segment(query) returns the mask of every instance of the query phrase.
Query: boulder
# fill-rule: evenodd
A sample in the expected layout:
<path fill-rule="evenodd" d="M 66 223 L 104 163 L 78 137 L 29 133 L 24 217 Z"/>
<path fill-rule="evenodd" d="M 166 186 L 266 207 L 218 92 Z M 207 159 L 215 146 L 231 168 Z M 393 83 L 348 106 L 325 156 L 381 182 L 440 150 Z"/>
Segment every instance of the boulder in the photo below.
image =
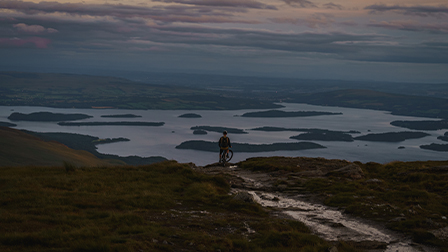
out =
<path fill-rule="evenodd" d="M 441 240 L 448 240 L 448 227 L 444 227 L 446 228 L 443 228 L 435 230 L 430 231 L 430 233 L 431 233 L 436 237 Z"/>
<path fill-rule="evenodd" d="M 232 198 L 235 200 L 244 202 L 249 203 L 255 203 L 255 200 L 253 195 L 247 192 L 239 192 Z"/>
<path fill-rule="evenodd" d="M 348 165 L 343 167 L 332 171 L 327 173 L 326 176 L 332 175 L 335 176 L 339 176 L 344 177 L 355 180 L 362 179 L 364 176 L 364 174 L 362 170 L 358 165 L 354 164 L 350 164 Z"/>

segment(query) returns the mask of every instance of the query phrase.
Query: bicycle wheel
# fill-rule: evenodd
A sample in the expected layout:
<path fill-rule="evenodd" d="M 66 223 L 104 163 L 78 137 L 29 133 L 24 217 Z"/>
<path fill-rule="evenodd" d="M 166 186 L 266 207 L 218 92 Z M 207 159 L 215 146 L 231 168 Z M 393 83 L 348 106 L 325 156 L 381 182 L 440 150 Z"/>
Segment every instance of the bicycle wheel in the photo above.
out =
<path fill-rule="evenodd" d="M 229 149 L 229 152 L 225 159 L 225 162 L 228 162 L 232 159 L 233 155 L 233 151 Z"/>

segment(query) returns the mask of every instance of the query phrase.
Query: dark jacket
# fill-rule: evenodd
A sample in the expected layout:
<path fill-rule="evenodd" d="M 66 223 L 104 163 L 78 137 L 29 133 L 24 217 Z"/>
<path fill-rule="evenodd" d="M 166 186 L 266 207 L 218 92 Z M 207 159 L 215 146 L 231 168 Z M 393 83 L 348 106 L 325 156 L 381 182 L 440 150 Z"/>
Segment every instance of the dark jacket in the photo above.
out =
<path fill-rule="evenodd" d="M 227 148 L 232 147 L 231 145 L 230 138 L 226 137 L 227 136 L 222 136 L 219 140 L 218 144 L 221 149 L 229 149 Z M 224 146 L 223 141 L 224 138 L 227 138 L 227 146 Z"/>

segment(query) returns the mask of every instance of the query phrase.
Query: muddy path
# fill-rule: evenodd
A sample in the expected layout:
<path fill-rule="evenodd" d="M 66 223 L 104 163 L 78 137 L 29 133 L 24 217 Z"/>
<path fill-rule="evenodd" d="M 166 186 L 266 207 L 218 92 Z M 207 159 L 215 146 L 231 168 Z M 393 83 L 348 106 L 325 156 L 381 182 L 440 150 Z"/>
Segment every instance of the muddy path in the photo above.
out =
<path fill-rule="evenodd" d="M 220 174 L 231 175 L 229 177 L 233 193 L 244 192 L 250 194 L 256 202 L 263 206 L 275 211 L 281 216 L 295 219 L 302 222 L 310 228 L 315 234 L 328 241 L 344 241 L 352 244 L 361 249 L 369 251 L 408 252 L 420 251 L 429 252 L 434 252 L 440 250 L 419 244 L 413 243 L 410 238 L 404 235 L 387 229 L 384 224 L 352 216 L 345 214 L 343 210 L 325 206 L 319 196 L 304 192 L 303 188 L 297 187 L 293 187 L 278 183 L 278 181 L 285 181 L 293 185 L 298 180 L 304 179 L 300 176 L 275 172 L 266 173 L 262 172 L 253 172 L 241 169 L 236 166 L 225 167 L 211 165 L 204 167 L 193 167 L 198 171 L 205 173 L 215 175 Z"/>

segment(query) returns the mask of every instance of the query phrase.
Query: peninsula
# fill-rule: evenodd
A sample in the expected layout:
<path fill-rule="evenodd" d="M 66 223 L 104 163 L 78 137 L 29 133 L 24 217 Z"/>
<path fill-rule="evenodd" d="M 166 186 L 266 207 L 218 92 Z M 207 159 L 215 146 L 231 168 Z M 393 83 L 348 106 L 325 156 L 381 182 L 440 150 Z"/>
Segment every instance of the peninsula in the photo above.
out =
<path fill-rule="evenodd" d="M 342 115 L 342 113 L 323 112 L 315 111 L 304 111 L 290 112 L 278 110 L 267 110 L 269 111 L 250 112 L 243 114 L 242 117 L 259 117 L 263 118 L 278 117 L 307 117 L 311 116 L 330 115 Z"/>
<path fill-rule="evenodd" d="M 334 131 L 325 129 L 305 128 L 287 128 L 279 127 L 263 126 L 265 127 L 261 127 L 252 129 L 250 130 L 259 131 L 274 132 L 289 131 L 304 132 L 323 133 L 340 133 L 357 134 L 361 133 L 361 132 L 353 130 L 347 131 Z"/>
<path fill-rule="evenodd" d="M 207 131 L 223 133 L 221 132 L 226 131 L 229 133 L 236 134 L 248 134 L 244 130 L 235 128 L 224 127 L 216 126 L 196 126 L 189 129 L 194 130 L 202 130 Z"/>
<path fill-rule="evenodd" d="M 447 141 L 448 143 L 448 132 L 446 132 L 445 131 L 444 136 L 439 136 L 437 139 L 444 141 Z"/>
<path fill-rule="evenodd" d="M 448 144 L 439 144 L 433 143 L 429 145 L 421 145 L 420 148 L 423 149 L 431 150 L 436 151 L 444 152 L 448 152 Z"/>
<path fill-rule="evenodd" d="M 381 142 L 400 142 L 404 141 L 408 139 L 416 139 L 425 137 L 431 135 L 423 132 L 389 132 L 387 133 L 369 134 L 362 136 L 356 137 L 353 139 L 358 140 L 366 141 Z"/>
<path fill-rule="evenodd" d="M 198 114 L 192 113 L 185 113 L 187 114 L 183 114 L 177 117 L 181 118 L 201 118 L 202 116 Z"/>
<path fill-rule="evenodd" d="M 44 112 L 36 112 L 28 114 L 21 113 L 17 112 L 13 112 L 8 118 L 9 120 L 14 121 L 31 121 L 52 122 L 71 121 L 91 118 L 93 117 L 88 115 L 82 114 L 64 114 L 60 113 Z"/>
<path fill-rule="evenodd" d="M 292 143 L 284 143 L 262 144 L 234 143 L 232 143 L 232 150 L 239 152 L 258 152 L 281 151 L 293 151 L 300 150 L 313 149 L 326 148 L 326 147 L 315 143 L 309 142 L 296 142 Z M 186 141 L 177 146 L 176 145 L 176 149 L 187 149 L 198 150 L 202 151 L 215 152 L 218 148 L 218 142 L 213 142 L 198 140 L 192 140 L 190 141 Z"/>
<path fill-rule="evenodd" d="M 352 136 L 348 134 L 344 133 L 336 132 L 307 132 L 309 133 L 304 133 L 299 135 L 290 137 L 290 139 L 303 140 L 307 140 L 326 141 L 337 141 L 352 142 L 354 141 Z"/>
<path fill-rule="evenodd" d="M 100 117 L 107 118 L 138 118 L 143 116 L 131 114 L 118 114 L 116 115 L 103 115 Z"/>
<path fill-rule="evenodd" d="M 6 122 L 0 122 L 0 127 L 16 127 L 17 125 L 12 123 Z"/>
<path fill-rule="evenodd" d="M 390 123 L 390 124 L 394 126 L 406 128 L 414 130 L 435 130 L 448 129 L 448 120 L 424 120 L 420 121 L 394 121 Z"/>
<path fill-rule="evenodd" d="M 166 123 L 162 122 L 135 122 L 121 121 L 119 122 L 62 122 L 58 123 L 58 125 L 63 126 L 162 126 Z"/>

